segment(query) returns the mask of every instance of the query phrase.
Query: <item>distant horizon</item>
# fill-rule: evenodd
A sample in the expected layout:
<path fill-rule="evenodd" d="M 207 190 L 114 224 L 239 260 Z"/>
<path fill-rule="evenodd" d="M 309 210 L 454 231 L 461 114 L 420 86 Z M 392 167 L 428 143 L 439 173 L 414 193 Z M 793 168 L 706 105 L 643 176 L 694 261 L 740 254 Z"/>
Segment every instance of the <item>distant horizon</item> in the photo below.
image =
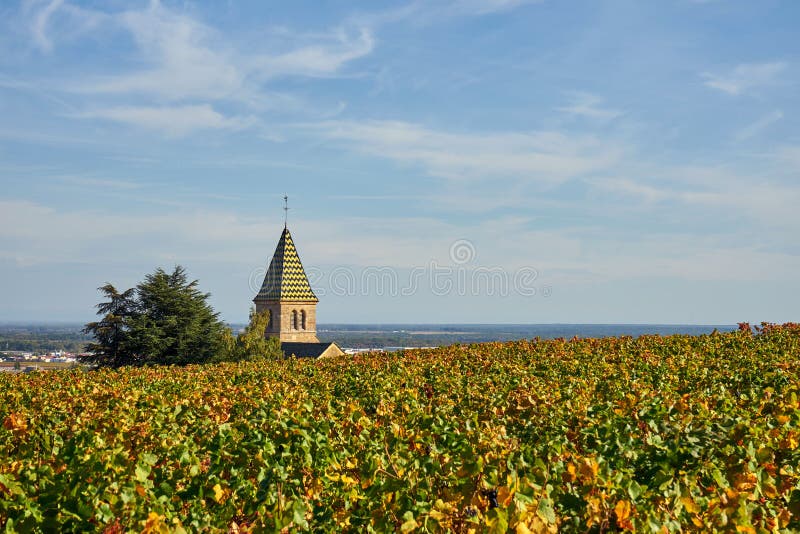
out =
<path fill-rule="evenodd" d="M 564 322 L 542 323 L 481 323 L 459 322 L 455 323 L 427 322 L 406 323 L 396 322 L 380 322 L 376 323 L 362 322 L 351 322 L 317 323 L 317 327 L 334 326 L 462 326 L 592 326 L 694 326 L 702 327 L 709 326 L 721 326 L 730 327 L 746 321 L 731 323 L 636 323 L 632 322 L 600 323 L 584 322 L 574 323 Z M 0 326 L 81 326 L 90 321 L 61 321 L 57 320 L 51 321 L 30 321 L 20 320 L 18 321 L 0 321 Z M 245 325 L 247 321 L 223 321 L 227 325 Z M 760 325 L 761 323 L 750 322 L 751 325 Z"/>

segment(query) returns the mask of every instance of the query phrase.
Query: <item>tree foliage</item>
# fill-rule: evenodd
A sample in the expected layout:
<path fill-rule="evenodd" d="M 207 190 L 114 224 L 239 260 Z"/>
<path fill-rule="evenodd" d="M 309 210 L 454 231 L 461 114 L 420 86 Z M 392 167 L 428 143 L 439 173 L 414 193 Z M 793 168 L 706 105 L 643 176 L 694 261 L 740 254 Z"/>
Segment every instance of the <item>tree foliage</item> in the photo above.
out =
<path fill-rule="evenodd" d="M 134 363 L 130 344 L 129 323 L 135 312 L 136 304 L 134 287 L 120 293 L 112 284 L 108 283 L 98 289 L 108 300 L 97 305 L 99 315 L 104 315 L 100 321 L 90 322 L 85 325 L 83 332 L 94 336 L 95 341 L 88 344 L 86 349 L 90 354 L 81 358 L 85 363 L 115 367 Z"/>
<path fill-rule="evenodd" d="M 259 313 L 251 308 L 249 325 L 235 337 L 229 328 L 223 333 L 222 349 L 214 361 L 246 361 L 281 358 L 283 356 L 279 339 L 275 337 L 265 338 L 265 332 L 270 320 L 270 314 L 269 310 Z"/>
<path fill-rule="evenodd" d="M 177 265 L 171 274 L 160 268 L 148 275 L 135 287 L 120 293 L 112 284 L 107 284 L 99 289 L 108 300 L 97 305 L 98 313 L 102 318 L 85 326 L 84 332 L 93 335 L 95 340 L 86 347 L 91 354 L 83 358 L 84 362 L 99 366 L 121 367 L 126 365 L 199 363 L 209 361 L 222 350 L 223 336 L 226 329 L 207 301 L 209 294 L 201 292 L 197 287 L 198 280 L 189 281 L 185 269 Z"/>

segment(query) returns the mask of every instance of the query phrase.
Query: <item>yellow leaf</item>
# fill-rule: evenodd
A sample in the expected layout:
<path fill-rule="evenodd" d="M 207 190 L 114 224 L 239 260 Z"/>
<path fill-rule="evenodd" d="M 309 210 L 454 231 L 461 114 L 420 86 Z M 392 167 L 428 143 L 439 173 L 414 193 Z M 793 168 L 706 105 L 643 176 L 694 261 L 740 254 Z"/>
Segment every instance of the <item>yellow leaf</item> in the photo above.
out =
<path fill-rule="evenodd" d="M 627 520 L 630 516 L 631 508 L 630 502 L 624 500 L 622 501 L 618 501 L 614 508 L 618 521 L 623 521 Z"/>
<path fill-rule="evenodd" d="M 778 494 L 777 489 L 771 482 L 765 482 L 761 487 L 763 495 L 768 498 L 775 498 Z"/>
<path fill-rule="evenodd" d="M 592 458 L 583 458 L 580 464 L 579 472 L 584 482 L 589 482 L 593 481 L 596 477 L 598 472 L 599 466 L 596 460 Z"/>
<path fill-rule="evenodd" d="M 6 417 L 3 423 L 3 427 L 14 432 L 23 433 L 27 430 L 28 426 L 27 422 L 24 416 L 16 413 L 12 413 Z"/>
<path fill-rule="evenodd" d="M 402 524 L 400 528 L 400 532 L 404 533 L 413 531 L 414 530 L 418 527 L 418 525 L 414 519 L 409 519 Z"/>
<path fill-rule="evenodd" d="M 497 489 L 497 500 L 502 506 L 507 507 L 511 504 L 513 493 L 508 487 L 503 486 Z"/>
<path fill-rule="evenodd" d="M 166 526 L 163 522 L 165 517 L 154 512 L 150 512 L 148 515 L 148 519 L 144 522 L 144 527 L 141 534 L 153 534 L 162 532 Z"/>
<path fill-rule="evenodd" d="M 687 496 L 680 499 L 682 503 L 687 512 L 692 513 L 698 513 L 700 510 L 696 503 L 690 496 Z"/>
<path fill-rule="evenodd" d="M 225 493 L 220 484 L 216 484 L 213 488 L 214 494 L 214 499 L 217 503 L 221 503 L 224 499 Z"/>
<path fill-rule="evenodd" d="M 742 473 L 736 476 L 734 480 L 734 485 L 735 489 L 741 492 L 750 490 L 754 488 L 758 481 L 757 477 L 754 473 L 746 472 L 747 473 Z"/>
<path fill-rule="evenodd" d="M 575 465 L 572 462 L 567 465 L 566 471 L 562 475 L 562 480 L 565 482 L 574 482 L 577 478 Z"/>
<path fill-rule="evenodd" d="M 446 514 L 443 513 L 437 510 L 431 510 L 428 515 L 430 517 L 438 522 L 439 522 L 443 521 L 441 520 L 447 517 Z"/>
<path fill-rule="evenodd" d="M 798 440 L 798 436 L 794 431 L 789 432 L 785 439 L 781 442 L 780 446 L 784 449 L 792 450 L 797 449 L 800 444 Z"/>

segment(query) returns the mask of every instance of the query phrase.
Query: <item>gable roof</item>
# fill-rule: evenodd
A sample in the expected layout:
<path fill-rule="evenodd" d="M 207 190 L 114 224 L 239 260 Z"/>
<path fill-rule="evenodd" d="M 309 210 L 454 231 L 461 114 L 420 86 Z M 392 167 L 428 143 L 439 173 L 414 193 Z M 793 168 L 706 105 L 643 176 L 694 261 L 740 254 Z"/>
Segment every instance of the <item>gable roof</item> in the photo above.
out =
<path fill-rule="evenodd" d="M 343 351 L 335 343 L 329 342 L 312 343 L 292 342 L 283 342 L 280 347 L 286 357 L 291 356 L 317 358 L 324 356 L 330 356 L 343 354 Z"/>
<path fill-rule="evenodd" d="M 310 301 L 317 302 L 318 299 L 311 288 L 291 236 L 289 229 L 285 227 L 269 265 L 261 289 L 253 301 Z"/>

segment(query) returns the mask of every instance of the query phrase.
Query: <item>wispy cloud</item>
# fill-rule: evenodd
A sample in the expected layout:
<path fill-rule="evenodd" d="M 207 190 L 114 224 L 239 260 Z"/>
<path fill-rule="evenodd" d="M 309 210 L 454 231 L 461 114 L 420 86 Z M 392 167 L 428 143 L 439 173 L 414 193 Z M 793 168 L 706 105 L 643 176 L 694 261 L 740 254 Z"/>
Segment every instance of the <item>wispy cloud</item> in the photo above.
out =
<path fill-rule="evenodd" d="M 740 64 L 727 73 L 712 73 L 706 72 L 701 75 L 705 80 L 705 85 L 731 95 L 737 96 L 746 93 L 752 89 L 774 83 L 778 75 L 785 70 L 787 66 L 786 62 L 776 61 L 775 62 Z"/>
<path fill-rule="evenodd" d="M 593 136 L 582 135 L 570 136 L 556 132 L 540 132 L 456 133 L 432 129 L 412 123 L 396 121 L 328 121 L 312 126 L 325 137 L 345 145 L 350 149 L 401 162 L 423 166 L 428 174 L 454 180 L 468 180 L 505 177 L 521 179 L 540 184 L 555 184 L 574 176 L 607 168 L 620 158 L 622 149 L 611 142 L 603 141 Z"/>
<path fill-rule="evenodd" d="M 65 0 L 29 0 L 23 4 L 22 14 L 32 36 L 34 45 L 43 52 L 48 53 L 53 51 L 56 40 L 67 40 L 81 35 L 88 31 L 97 28 L 106 17 L 104 13 L 83 8 L 69 3 Z"/>
<path fill-rule="evenodd" d="M 445 3 L 453 12 L 475 15 L 481 15 L 511 10 L 526 4 L 539 3 L 544 0 L 455 0 Z"/>
<path fill-rule="evenodd" d="M 47 28 L 49 20 L 58 8 L 63 4 L 63 0 L 52 0 L 37 13 L 33 19 L 31 30 L 36 44 L 44 51 L 51 51 L 52 45 L 47 33 Z"/>
<path fill-rule="evenodd" d="M 180 137 L 196 130 L 210 129 L 239 130 L 253 125 L 258 121 L 253 117 L 228 117 L 216 111 L 209 104 L 165 107 L 126 106 L 94 109 L 73 115 L 77 118 L 97 118 L 109 120 L 157 131 L 172 137 Z"/>
<path fill-rule="evenodd" d="M 190 99 L 227 100 L 242 102 L 262 107 L 271 95 L 263 90 L 263 83 L 272 79 L 291 76 L 332 76 L 347 63 L 371 53 L 375 41 L 367 28 L 357 28 L 351 31 L 340 28 L 321 34 L 295 36 L 295 48 L 280 52 L 256 48 L 246 51 L 236 49 L 215 29 L 185 14 L 174 12 L 154 2 L 147 9 L 130 11 L 116 15 L 120 24 L 133 37 L 141 57 L 150 67 L 143 70 L 91 79 L 76 88 L 88 92 L 117 94 L 136 93 L 177 101 Z"/>
<path fill-rule="evenodd" d="M 592 119 L 603 120 L 610 120 L 619 116 L 623 113 L 617 109 L 605 108 L 601 106 L 603 99 L 596 95 L 584 92 L 574 92 L 570 94 L 571 100 L 569 105 L 556 108 L 557 110 L 570 115 L 585 117 Z"/>
<path fill-rule="evenodd" d="M 534 4 L 543 2 L 545 0 L 413 0 L 398 7 L 360 13 L 350 18 L 357 23 L 372 26 L 378 26 L 389 23 L 405 22 L 427 24 L 437 20 L 455 17 L 468 16 L 480 16 L 509 11 L 527 4 Z"/>
<path fill-rule="evenodd" d="M 95 188 L 126 190 L 140 189 L 143 185 L 141 184 L 129 181 L 108 179 L 101 179 L 78 176 L 63 176 L 58 179 L 63 182 L 70 184 Z"/>
<path fill-rule="evenodd" d="M 270 55 L 266 54 L 257 55 L 247 60 L 248 69 L 254 72 L 258 77 L 271 78 L 290 76 L 305 76 L 310 77 L 329 76 L 337 72 L 347 63 L 372 53 L 375 43 L 371 30 L 362 27 L 349 32 L 342 27 L 322 35 L 315 36 L 319 43 L 304 45 L 284 53 Z"/>
<path fill-rule="evenodd" d="M 783 231 L 788 236 L 800 231 L 800 222 L 796 215 L 796 207 L 800 202 L 800 187 L 792 183 L 783 184 L 760 177 L 756 174 L 745 174 L 723 167 L 684 167 L 672 166 L 667 168 L 655 169 L 650 173 L 651 179 L 629 177 L 593 179 L 589 182 L 592 186 L 628 196 L 648 203 L 647 209 L 649 213 L 658 208 L 652 204 L 664 203 L 663 210 L 673 210 L 677 204 L 702 210 L 703 218 L 712 213 L 747 221 L 760 227 Z M 781 164 L 780 156 L 776 155 L 762 163 L 767 167 Z"/>
<path fill-rule="evenodd" d="M 742 128 L 733 135 L 737 141 L 744 141 L 754 137 L 761 133 L 771 125 L 781 120 L 785 116 L 781 110 L 776 110 L 764 115 L 752 123 Z"/>
<path fill-rule="evenodd" d="M 227 108 L 299 110 L 308 113 L 317 107 L 295 96 L 270 91 L 269 86 L 274 80 L 290 77 L 329 77 L 339 75 L 347 64 L 371 53 L 376 43 L 368 27 L 339 26 L 323 32 L 306 33 L 283 29 L 284 34 L 273 42 L 264 41 L 249 49 L 243 49 L 221 31 L 184 12 L 169 8 L 154 0 L 144 7 L 122 11 L 102 11 L 74 6 L 67 0 L 55 0 L 46 4 L 33 0 L 24 8 L 24 15 L 28 21 L 33 41 L 40 50 L 52 51 L 54 41 L 85 34 L 92 29 L 98 29 L 97 38 L 118 40 L 119 35 L 131 36 L 134 46 L 133 63 L 119 62 L 116 72 L 97 75 L 84 73 L 56 86 L 69 96 L 102 95 L 106 104 L 101 107 L 95 104 L 71 106 L 62 116 L 105 119 L 162 132 L 169 136 L 178 137 L 203 129 L 240 129 L 254 124 L 252 117 L 230 116 L 219 111 L 217 104 L 225 103 Z M 26 82 L 14 81 L 14 88 L 23 89 Z"/>

